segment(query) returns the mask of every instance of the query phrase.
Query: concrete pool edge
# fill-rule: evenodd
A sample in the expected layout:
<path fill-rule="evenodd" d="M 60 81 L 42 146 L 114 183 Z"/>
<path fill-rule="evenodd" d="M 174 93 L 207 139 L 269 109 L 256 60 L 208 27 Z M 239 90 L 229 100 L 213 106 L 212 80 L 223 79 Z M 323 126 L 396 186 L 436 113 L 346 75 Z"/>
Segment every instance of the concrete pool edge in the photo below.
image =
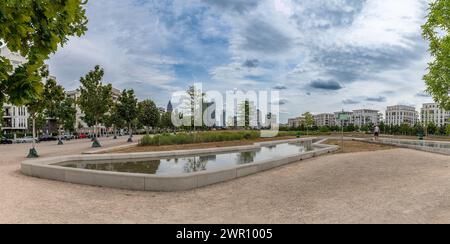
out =
<path fill-rule="evenodd" d="M 169 156 L 178 156 L 198 154 L 201 155 L 215 153 L 251 150 L 262 146 L 273 145 L 292 142 L 312 142 L 315 138 L 309 138 L 307 139 L 297 139 L 260 143 L 249 146 L 244 146 L 225 148 L 220 148 L 166 152 L 123 154 L 89 155 L 78 155 L 32 160 L 28 160 L 21 163 L 21 172 L 28 176 L 77 184 L 122 189 L 126 190 L 170 192 L 175 191 L 185 191 L 232 180 L 276 168 L 288 164 L 297 162 L 337 151 L 340 147 L 320 144 L 313 144 L 318 149 L 311 151 L 287 157 L 239 166 L 235 166 L 227 169 L 169 176 L 162 176 L 141 174 L 125 173 L 69 168 L 56 165 L 70 161 L 83 161 L 117 159 L 162 158 Z"/>
<path fill-rule="evenodd" d="M 450 142 L 444 141 L 423 141 L 419 140 L 399 139 L 389 139 L 381 138 L 377 141 L 373 139 L 361 138 L 353 138 L 353 140 L 358 141 L 382 145 L 386 145 L 415 150 L 443 155 L 450 156 L 450 150 L 445 148 L 441 148 L 426 146 L 398 143 L 401 142 L 405 142 L 423 144 L 429 143 L 430 144 L 443 144 L 450 145 Z"/>

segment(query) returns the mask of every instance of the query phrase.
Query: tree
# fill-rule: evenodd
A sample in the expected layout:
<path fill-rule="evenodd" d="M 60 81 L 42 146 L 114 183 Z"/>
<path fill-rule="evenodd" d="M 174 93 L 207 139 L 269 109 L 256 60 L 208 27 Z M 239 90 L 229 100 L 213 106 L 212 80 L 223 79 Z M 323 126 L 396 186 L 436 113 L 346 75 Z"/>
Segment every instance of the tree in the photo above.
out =
<path fill-rule="evenodd" d="M 43 130 L 45 126 L 47 121 L 46 117 L 44 113 L 39 113 L 36 117 L 34 122 L 36 130 L 36 137 L 39 138 L 39 133 Z M 32 125 L 33 123 L 33 121 L 31 117 L 29 117 L 28 120 L 28 125 Z M 33 128 L 32 128 L 28 130 L 32 135 Z"/>
<path fill-rule="evenodd" d="M 43 114 L 44 111 L 48 106 L 50 99 L 45 96 L 39 96 L 29 100 L 26 104 L 30 117 L 32 121 L 32 125 L 33 143 L 29 153 L 28 158 L 32 158 L 39 157 L 38 152 L 37 154 L 35 139 L 36 141 L 36 119 Z M 45 87 L 44 88 L 43 94 L 49 94 L 53 93 L 49 90 L 55 88 L 56 81 L 50 78 L 49 79 L 49 74 L 48 70 L 44 65 L 39 71 L 40 81 L 41 83 L 43 79 L 47 79 L 46 84 L 41 86 Z"/>
<path fill-rule="evenodd" d="M 400 133 L 403 135 L 409 135 L 411 131 L 411 129 L 410 125 L 406 123 L 402 123 L 400 126 Z"/>
<path fill-rule="evenodd" d="M 56 80 L 52 79 L 49 79 L 45 85 L 43 94 L 43 98 L 45 101 L 45 109 L 44 113 L 48 119 L 48 123 L 49 123 L 54 120 L 57 125 L 58 131 L 59 134 L 58 117 L 58 112 L 61 102 L 64 100 L 65 96 L 64 88 L 61 86 L 57 84 Z M 63 144 L 60 137 L 58 138 L 58 143 L 59 145 Z"/>
<path fill-rule="evenodd" d="M 36 120 L 39 115 L 40 114 L 44 111 L 45 105 L 45 101 L 42 96 L 37 96 L 33 98 L 29 97 L 27 104 L 26 102 L 28 112 L 32 122 L 32 129 L 33 139 L 32 148 L 31 148 L 27 157 L 30 158 L 35 158 L 39 157 L 39 155 L 36 149 L 36 141 L 35 143 L 36 135 Z M 42 75 L 45 76 L 49 73 L 45 70 L 42 70 Z"/>
<path fill-rule="evenodd" d="M 7 99 L 11 103 L 17 105 L 32 104 L 39 100 L 43 89 L 43 85 L 40 78 L 39 72 L 40 68 L 44 65 L 44 61 L 49 58 L 49 55 L 57 51 L 58 47 L 64 45 L 71 36 L 81 36 L 87 31 L 87 19 L 84 7 L 87 1 L 83 0 L 67 0 L 63 1 L 45 0 L 9 0 L 5 1 L 0 1 L 0 46 L 5 45 L 10 51 L 20 53 L 22 57 L 27 57 L 28 62 L 15 68 L 11 64 L 10 60 L 3 57 L 0 58 L 0 105 Z"/>
<path fill-rule="evenodd" d="M 76 113 L 75 102 L 72 98 L 66 97 L 59 103 L 56 110 L 56 114 L 55 118 L 56 118 L 59 135 L 61 130 L 60 131 L 61 126 L 64 130 L 69 131 L 73 133 L 76 120 Z M 59 144 L 62 145 L 61 137 L 60 135 Z"/>
<path fill-rule="evenodd" d="M 433 59 L 429 64 L 428 73 L 424 77 L 427 87 L 427 92 L 431 94 L 436 102 L 438 102 L 443 109 L 450 110 L 450 49 L 450 17 L 449 13 L 450 9 L 450 1 L 446 0 L 436 0 L 431 3 L 430 2 L 429 13 L 427 17 L 428 21 L 422 27 L 423 31 L 423 35 L 430 43 L 429 50 Z"/>
<path fill-rule="evenodd" d="M 138 118 L 141 124 L 146 127 L 147 136 L 149 133 L 149 129 L 150 127 L 154 128 L 158 125 L 160 118 L 160 112 L 159 110 L 153 101 L 149 100 L 146 100 L 139 103 L 138 106 L 139 113 Z"/>
<path fill-rule="evenodd" d="M 124 90 L 118 100 L 117 108 L 120 118 L 128 125 L 129 133 L 129 137 L 128 142 L 132 142 L 132 126 L 133 120 L 135 120 L 136 119 L 138 115 L 137 100 L 134 93 L 134 90 Z"/>
<path fill-rule="evenodd" d="M 44 99 L 46 102 L 46 109 L 45 113 L 47 117 L 51 118 L 56 119 L 57 115 L 57 111 L 60 104 L 65 98 L 65 93 L 64 88 L 60 85 L 58 85 L 56 80 L 52 79 L 49 79 L 45 85 L 44 91 L 43 94 Z"/>
<path fill-rule="evenodd" d="M 166 112 L 161 115 L 161 118 L 159 122 L 159 126 L 160 128 L 169 129 L 173 129 L 174 127 L 172 121 L 172 113 Z"/>
<path fill-rule="evenodd" d="M 430 123 L 428 123 L 426 127 L 427 129 L 427 133 L 431 135 L 435 135 L 438 129 L 438 127 L 432 122 Z"/>
<path fill-rule="evenodd" d="M 80 78 L 81 85 L 80 90 L 81 94 L 77 102 L 79 103 L 80 109 L 84 112 L 85 116 L 84 121 L 90 121 L 94 126 L 94 138 L 93 147 L 101 147 L 97 137 L 99 123 L 101 122 L 108 111 L 109 111 L 112 104 L 112 84 L 103 85 L 101 81 L 104 75 L 104 70 L 97 66 L 84 77 Z"/>
<path fill-rule="evenodd" d="M 303 116 L 305 120 L 305 124 L 307 131 L 307 135 L 309 135 L 309 130 L 315 123 L 314 117 L 310 112 L 306 112 Z"/>
<path fill-rule="evenodd" d="M 105 116 L 104 123 L 107 128 L 112 128 L 113 130 L 114 135 L 114 139 L 117 139 L 117 130 L 118 128 L 122 128 L 124 126 L 124 122 L 118 113 L 117 104 L 114 104 L 111 108 L 110 112 Z"/>
<path fill-rule="evenodd" d="M 414 132 L 415 134 L 420 136 L 424 136 L 425 134 L 424 128 L 421 123 L 416 123 L 414 126 Z"/>
<path fill-rule="evenodd" d="M 387 127 L 384 121 L 381 121 L 379 125 L 379 126 L 381 133 L 384 133 L 382 134 L 386 133 L 386 127 Z"/>

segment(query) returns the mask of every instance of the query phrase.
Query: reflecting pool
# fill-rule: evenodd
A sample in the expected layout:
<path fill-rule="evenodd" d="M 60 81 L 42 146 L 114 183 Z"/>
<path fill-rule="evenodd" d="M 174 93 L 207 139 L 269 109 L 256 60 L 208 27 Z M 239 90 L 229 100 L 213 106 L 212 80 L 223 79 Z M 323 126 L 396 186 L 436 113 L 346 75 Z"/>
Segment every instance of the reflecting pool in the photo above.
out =
<path fill-rule="evenodd" d="M 74 162 L 67 162 L 59 166 L 74 168 L 93 170 L 130 173 L 139 173 L 157 175 L 170 175 L 182 173 L 191 173 L 205 171 L 213 171 L 223 169 L 234 166 L 260 162 L 278 158 L 284 158 L 306 152 L 308 147 L 307 144 L 311 145 L 311 142 L 295 142 L 270 146 L 266 146 L 253 150 L 246 151 L 221 153 L 216 154 L 193 156 L 185 156 L 169 158 L 163 158 L 156 160 L 130 160 L 113 162 L 109 161 L 92 161 L 80 163 Z"/>

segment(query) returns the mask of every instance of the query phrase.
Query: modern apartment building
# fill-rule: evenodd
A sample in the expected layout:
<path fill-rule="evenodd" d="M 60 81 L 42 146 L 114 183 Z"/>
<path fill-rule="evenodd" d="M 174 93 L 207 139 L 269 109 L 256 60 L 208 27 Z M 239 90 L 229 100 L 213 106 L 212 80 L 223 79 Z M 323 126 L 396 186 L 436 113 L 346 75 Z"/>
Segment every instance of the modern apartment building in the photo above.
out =
<path fill-rule="evenodd" d="M 305 124 L 305 117 L 296 117 L 298 118 L 293 118 L 288 120 L 288 123 L 289 127 L 294 128 L 300 127 L 303 124 Z"/>
<path fill-rule="evenodd" d="M 411 126 L 413 126 L 417 123 L 419 122 L 418 112 L 416 111 L 415 107 L 411 106 L 399 105 L 395 105 L 397 106 L 391 106 L 387 107 L 385 121 L 386 125 L 394 126 L 395 125 L 399 126 L 403 124 L 407 124 Z"/>
<path fill-rule="evenodd" d="M 423 104 L 423 106 L 421 110 L 421 119 L 423 124 L 428 124 L 432 123 L 439 127 L 450 124 L 450 111 L 447 111 L 443 109 L 436 103 L 426 103 L 428 104 Z"/>
<path fill-rule="evenodd" d="M 20 106 L 22 107 L 15 106 L 8 104 L 3 104 L 3 119 L 4 120 L 0 121 L 2 131 L 7 132 L 23 131 L 28 129 L 28 121 L 29 115 L 26 107 Z M 27 59 L 16 53 L 11 52 L 6 46 L 0 47 L 0 57 L 4 57 L 10 60 L 13 67 L 15 68 L 27 62 Z"/>
<path fill-rule="evenodd" d="M 361 109 L 359 110 L 354 110 L 353 113 L 353 122 L 355 126 L 361 127 L 369 125 L 377 125 L 381 122 L 382 118 L 382 115 L 377 110 L 365 109 Z"/>
<path fill-rule="evenodd" d="M 29 115 L 26 107 L 22 106 L 19 107 L 6 104 L 4 105 L 3 106 L 3 118 L 2 125 L 1 127 L 4 132 L 9 132 L 24 131 L 28 129 L 28 121 Z"/>
<path fill-rule="evenodd" d="M 334 126 L 336 121 L 335 114 L 327 113 L 322 113 L 324 114 L 319 114 L 314 116 L 315 124 L 316 126 L 320 127 L 329 126 L 327 127 Z"/>
<path fill-rule="evenodd" d="M 83 121 L 84 114 L 80 107 L 76 104 L 76 114 L 75 129 L 79 131 L 80 132 L 88 132 L 90 129 L 86 122 Z M 71 98 L 75 100 L 79 99 L 81 95 L 81 91 L 77 89 L 77 90 L 67 92 L 66 95 Z M 114 103 L 117 102 L 117 101 L 121 94 L 121 90 L 114 88 L 112 90 L 112 98 Z"/>

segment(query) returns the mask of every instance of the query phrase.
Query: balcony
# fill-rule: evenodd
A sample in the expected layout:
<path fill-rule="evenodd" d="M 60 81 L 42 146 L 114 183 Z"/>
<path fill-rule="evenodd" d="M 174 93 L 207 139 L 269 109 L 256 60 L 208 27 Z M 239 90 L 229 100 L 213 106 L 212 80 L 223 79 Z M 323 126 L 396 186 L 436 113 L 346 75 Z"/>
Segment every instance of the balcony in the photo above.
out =
<path fill-rule="evenodd" d="M 13 116 L 12 109 L 9 107 L 4 107 L 3 119 L 4 118 L 9 118 Z"/>
<path fill-rule="evenodd" d="M 8 129 L 12 128 L 12 120 L 7 118 L 4 118 L 2 124 L 2 128 L 4 129 Z"/>

